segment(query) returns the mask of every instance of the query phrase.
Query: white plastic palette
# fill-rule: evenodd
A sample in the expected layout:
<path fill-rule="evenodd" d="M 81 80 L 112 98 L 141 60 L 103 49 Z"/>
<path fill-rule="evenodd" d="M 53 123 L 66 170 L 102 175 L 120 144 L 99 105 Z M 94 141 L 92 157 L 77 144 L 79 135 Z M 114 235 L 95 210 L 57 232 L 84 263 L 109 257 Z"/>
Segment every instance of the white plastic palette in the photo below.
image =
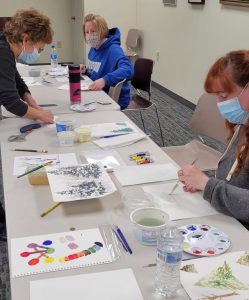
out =
<path fill-rule="evenodd" d="M 227 251 L 231 244 L 229 237 L 223 232 L 219 229 L 209 225 L 197 224 L 190 224 L 179 228 L 179 230 L 182 234 L 184 238 L 184 246 L 183 250 L 188 253 L 199 256 L 211 256 L 218 255 Z"/>
<path fill-rule="evenodd" d="M 87 112 L 92 111 L 96 109 L 96 103 L 91 103 L 87 104 L 74 104 L 70 106 L 71 109 L 75 111 L 82 112 Z"/>

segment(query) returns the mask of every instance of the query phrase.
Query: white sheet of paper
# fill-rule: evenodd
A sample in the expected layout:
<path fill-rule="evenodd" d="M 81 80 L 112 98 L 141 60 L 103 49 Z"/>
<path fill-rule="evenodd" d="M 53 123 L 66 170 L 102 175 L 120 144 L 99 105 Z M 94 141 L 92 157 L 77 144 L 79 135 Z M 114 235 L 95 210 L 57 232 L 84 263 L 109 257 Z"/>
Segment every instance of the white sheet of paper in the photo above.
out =
<path fill-rule="evenodd" d="M 89 82 L 87 83 L 81 81 L 81 90 L 87 90 L 85 91 L 89 90 L 89 84 L 90 84 Z M 61 86 L 60 86 L 56 89 L 63 90 L 69 90 L 69 84 L 68 83 Z M 67 80 L 68 82 L 68 77 Z"/>
<path fill-rule="evenodd" d="M 171 220 L 199 217 L 204 216 L 213 215 L 218 213 L 210 204 L 210 203 L 204 200 L 201 192 L 192 193 L 188 193 L 183 191 L 183 184 L 179 183 L 173 194 L 169 195 L 176 183 L 177 182 L 169 182 L 165 184 L 155 185 L 147 185 L 142 187 L 145 192 L 153 196 L 155 203 L 162 209 L 169 214 Z"/>
<path fill-rule="evenodd" d="M 122 159 L 115 150 L 103 150 L 99 149 L 101 150 L 96 150 L 84 151 L 83 154 L 88 162 L 89 163 L 93 163 L 100 162 L 103 164 L 104 168 L 115 168 L 121 165 L 123 165 L 124 167 L 125 164 Z"/>
<path fill-rule="evenodd" d="M 214 257 L 201 258 L 184 262 L 182 262 L 181 268 L 187 265 L 193 265 L 198 273 L 188 272 L 181 270 L 181 282 L 191 299 L 229 299 L 244 300 L 249 298 L 249 252 L 247 255 L 247 265 L 244 265 L 237 263 L 239 258 L 244 255 L 245 251 L 240 251 L 238 252 L 227 253 Z M 205 280 L 200 283 L 196 284 L 199 280 L 212 276 L 212 278 L 207 285 Z M 241 289 L 241 284 L 237 285 L 237 280 L 248 289 Z M 214 273 L 218 267 L 223 268 L 218 271 L 219 275 Z M 206 286 L 212 283 L 215 288 Z M 224 261 L 227 264 L 224 269 Z M 228 279 L 223 280 L 224 276 Z M 230 288 L 226 288 L 229 284 Z M 211 298 L 212 295 L 215 298 Z M 237 294 L 232 295 L 233 293 Z"/>
<path fill-rule="evenodd" d="M 30 300 L 54 300 L 58 299 L 63 300 L 81 300 L 85 299 L 98 300 L 102 299 L 115 300 L 143 300 L 143 298 L 135 277 L 131 269 L 123 269 L 119 270 L 109 271 L 104 272 L 85 274 L 41 280 L 31 281 L 30 284 Z"/>
<path fill-rule="evenodd" d="M 177 174 L 178 168 L 172 163 L 167 164 L 152 164 L 133 166 L 128 166 L 117 168 L 114 172 L 116 177 L 122 186 L 134 185 L 139 184 L 164 181 L 175 179 L 177 178 Z"/>
<path fill-rule="evenodd" d="M 11 239 L 11 269 L 12 277 L 16 277 L 46 272 L 69 269 L 111 262 L 111 258 L 98 228 L 94 228 L 92 229 L 82 230 L 50 234 L 20 238 Z M 74 259 L 70 259 L 69 255 L 77 254 L 81 253 Z M 88 250 L 88 255 L 83 255 L 83 252 Z M 93 248 L 94 252 L 87 249 Z M 41 251 L 38 253 L 31 253 L 36 251 Z M 21 253 L 25 253 L 26 254 L 22 256 Z"/>
<path fill-rule="evenodd" d="M 77 156 L 73 153 L 66 153 L 62 154 L 42 154 L 38 155 L 22 156 L 17 156 L 15 157 L 14 162 L 13 175 L 16 176 L 23 174 L 26 170 L 26 168 L 32 165 L 40 165 L 46 162 L 51 160 L 55 162 L 51 165 L 56 165 L 60 167 L 65 167 L 71 165 L 75 165 L 78 163 L 76 157 Z"/>
<path fill-rule="evenodd" d="M 109 138 L 103 138 L 96 140 L 93 141 L 95 144 L 104 149 L 109 149 L 126 146 L 130 144 L 134 143 L 140 140 L 145 138 L 147 136 L 143 133 L 138 132 L 136 133 L 132 133 L 118 136 Z"/>
<path fill-rule="evenodd" d="M 66 202 L 78 200 L 90 199 L 103 197 L 108 195 L 116 191 L 116 187 L 109 176 L 106 172 L 102 164 L 96 163 L 94 164 L 84 164 L 69 166 L 61 168 L 55 167 L 46 169 L 50 187 L 52 194 L 54 202 Z"/>
<path fill-rule="evenodd" d="M 122 122 L 103 123 L 95 124 L 91 124 L 87 126 L 90 128 L 91 128 L 93 138 L 101 138 L 105 136 L 107 136 L 125 133 L 134 133 L 138 132 L 136 128 L 129 122 L 122 121 Z M 85 127 L 85 125 L 83 125 L 79 127 Z"/>

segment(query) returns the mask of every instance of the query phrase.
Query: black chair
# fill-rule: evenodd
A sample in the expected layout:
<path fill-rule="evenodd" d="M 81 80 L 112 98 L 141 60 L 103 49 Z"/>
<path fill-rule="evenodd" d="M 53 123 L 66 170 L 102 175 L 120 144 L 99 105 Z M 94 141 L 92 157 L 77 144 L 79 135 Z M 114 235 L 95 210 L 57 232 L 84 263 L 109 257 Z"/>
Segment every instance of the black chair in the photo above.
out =
<path fill-rule="evenodd" d="M 151 102 L 151 77 L 154 63 L 153 60 L 145 58 L 138 58 L 134 65 L 134 76 L 131 82 L 132 88 L 133 86 L 135 90 L 135 94 L 133 95 L 128 107 L 124 110 L 138 110 L 140 114 L 144 132 L 146 133 L 144 119 L 143 120 L 142 110 L 147 110 L 153 106 L 158 120 L 158 124 L 163 145 L 164 145 L 164 141 L 160 122 L 158 113 L 157 108 L 155 103 Z M 142 96 L 140 90 L 148 93 L 148 99 Z"/>

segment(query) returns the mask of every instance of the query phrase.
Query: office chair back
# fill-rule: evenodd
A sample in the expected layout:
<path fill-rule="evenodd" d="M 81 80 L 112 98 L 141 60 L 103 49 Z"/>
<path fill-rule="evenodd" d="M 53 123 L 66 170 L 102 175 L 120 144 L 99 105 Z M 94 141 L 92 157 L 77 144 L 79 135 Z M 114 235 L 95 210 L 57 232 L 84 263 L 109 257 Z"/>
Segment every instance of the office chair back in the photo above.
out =
<path fill-rule="evenodd" d="M 153 60 L 145 58 L 138 58 L 135 63 L 134 66 L 134 76 L 132 80 L 131 79 L 131 84 L 134 88 L 138 90 L 142 90 L 148 92 L 150 99 L 151 91 L 151 79 L 153 68 L 154 63 Z"/>
<path fill-rule="evenodd" d="M 204 93 L 199 99 L 195 110 L 189 125 L 190 128 L 195 134 L 209 137 L 226 144 L 227 140 L 227 130 L 225 126 L 225 122 L 218 111 L 216 98 L 215 95 Z"/>
<path fill-rule="evenodd" d="M 140 35 L 140 31 L 137 29 L 130 29 L 128 32 L 126 40 L 126 45 L 128 49 L 132 49 L 136 48 L 138 44 L 138 40 Z"/>
<path fill-rule="evenodd" d="M 113 87 L 112 86 L 110 87 L 108 95 L 116 102 L 118 102 L 120 95 L 120 94 L 123 84 L 126 80 L 127 79 L 123 79 L 123 80 L 119 82 Z"/>

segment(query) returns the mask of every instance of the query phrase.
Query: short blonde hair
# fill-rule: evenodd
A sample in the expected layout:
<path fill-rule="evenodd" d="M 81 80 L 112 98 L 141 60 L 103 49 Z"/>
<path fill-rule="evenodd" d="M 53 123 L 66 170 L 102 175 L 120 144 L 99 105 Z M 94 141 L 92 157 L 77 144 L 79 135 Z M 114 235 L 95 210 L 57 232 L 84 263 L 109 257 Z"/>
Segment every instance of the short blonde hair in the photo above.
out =
<path fill-rule="evenodd" d="M 34 43 L 41 42 L 48 44 L 52 43 L 53 31 L 51 25 L 50 19 L 46 16 L 38 11 L 34 9 L 30 9 L 26 10 L 18 10 L 10 20 L 6 22 L 3 32 L 4 36 L 8 39 L 9 42 L 14 43 L 18 43 L 22 41 L 24 34 L 27 34 L 30 41 Z"/>
<path fill-rule="evenodd" d="M 100 39 L 103 39 L 107 37 L 109 31 L 108 26 L 106 21 L 102 16 L 93 14 L 89 14 L 85 16 L 83 26 L 83 32 L 84 38 L 86 38 L 85 33 L 85 24 L 88 22 L 92 22 L 95 24 L 97 33 L 98 33 Z"/>

